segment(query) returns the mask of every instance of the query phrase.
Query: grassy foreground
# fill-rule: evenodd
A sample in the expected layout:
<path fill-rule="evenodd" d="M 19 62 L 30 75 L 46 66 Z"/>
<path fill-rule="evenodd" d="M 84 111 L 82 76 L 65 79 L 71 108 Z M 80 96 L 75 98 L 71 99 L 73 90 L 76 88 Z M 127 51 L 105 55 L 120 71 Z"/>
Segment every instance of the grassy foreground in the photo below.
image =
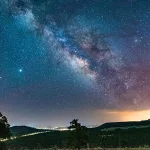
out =
<path fill-rule="evenodd" d="M 150 148 L 92 148 L 92 149 L 89 149 L 89 150 L 150 150 Z M 49 149 L 34 149 L 34 150 L 74 150 L 74 149 L 57 149 L 57 148 L 55 149 L 55 148 L 49 148 Z M 29 149 L 24 149 L 24 148 L 19 150 L 29 150 Z M 88 150 L 88 149 L 81 149 L 81 150 Z M 9 150 L 14 150 L 14 149 L 9 149 Z M 15 149 L 16 150 L 16 149 Z"/>

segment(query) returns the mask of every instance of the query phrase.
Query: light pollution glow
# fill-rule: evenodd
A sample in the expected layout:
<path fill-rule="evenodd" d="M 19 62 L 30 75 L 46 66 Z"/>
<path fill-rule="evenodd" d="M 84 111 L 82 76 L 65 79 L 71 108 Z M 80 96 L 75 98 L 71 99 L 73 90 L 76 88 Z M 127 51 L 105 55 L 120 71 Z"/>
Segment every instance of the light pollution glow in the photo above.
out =
<path fill-rule="evenodd" d="M 96 118 L 103 123 L 107 122 L 111 122 L 126 121 L 137 121 L 146 120 L 150 119 L 150 109 L 146 110 L 102 110 L 96 111 L 96 116 L 107 116 L 107 118 Z"/>

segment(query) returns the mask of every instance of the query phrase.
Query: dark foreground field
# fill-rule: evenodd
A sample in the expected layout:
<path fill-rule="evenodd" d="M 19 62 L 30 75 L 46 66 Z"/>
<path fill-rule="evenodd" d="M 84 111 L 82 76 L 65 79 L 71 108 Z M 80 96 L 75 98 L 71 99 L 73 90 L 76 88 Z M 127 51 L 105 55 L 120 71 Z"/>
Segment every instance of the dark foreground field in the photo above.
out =
<path fill-rule="evenodd" d="M 141 147 L 149 147 L 150 145 L 150 127 L 145 127 L 143 128 L 136 128 L 122 129 L 108 130 L 102 131 L 97 128 L 95 129 L 90 129 L 88 130 L 89 138 L 89 143 L 91 148 L 100 147 L 108 148 L 112 148 L 123 147 L 121 148 L 130 147 L 134 148 Z M 12 140 L 7 141 L 8 146 L 11 148 L 21 149 L 22 147 L 31 148 L 29 149 L 40 148 L 48 148 L 57 146 L 57 147 L 61 149 L 65 147 L 68 147 L 69 131 L 51 131 L 53 132 L 44 133 L 31 136 L 24 137 Z"/>
<path fill-rule="evenodd" d="M 105 149 L 99 148 L 94 148 L 89 150 L 93 150 L 150 150 L 150 148 L 114 148 L 116 149 L 109 148 L 111 149 L 107 148 Z M 51 148 L 47 149 L 33 149 L 36 150 L 74 150 L 72 149 L 56 149 Z M 30 150 L 28 149 L 19 149 L 22 150 Z M 83 150 L 87 150 L 89 149 L 80 149 Z M 15 150 L 13 149 L 8 149 L 11 150 Z"/>

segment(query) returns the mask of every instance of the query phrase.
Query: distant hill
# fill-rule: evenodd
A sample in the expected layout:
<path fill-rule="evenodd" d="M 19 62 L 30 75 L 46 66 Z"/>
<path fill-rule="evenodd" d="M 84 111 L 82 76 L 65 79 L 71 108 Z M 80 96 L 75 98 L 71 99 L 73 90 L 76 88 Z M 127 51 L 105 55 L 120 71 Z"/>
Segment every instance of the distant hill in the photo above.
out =
<path fill-rule="evenodd" d="M 139 127 L 150 126 L 150 119 L 148 120 L 138 121 L 124 122 L 115 122 L 105 123 L 100 126 L 96 127 L 95 128 L 95 129 L 99 129 L 100 130 L 114 128 L 114 129 L 117 128 L 126 128 L 135 127 Z"/>
<path fill-rule="evenodd" d="M 27 134 L 38 132 L 41 132 L 48 131 L 50 130 L 41 129 L 37 129 L 32 127 L 24 126 L 14 126 L 9 129 L 11 129 L 11 133 L 15 136 L 17 136 Z"/>

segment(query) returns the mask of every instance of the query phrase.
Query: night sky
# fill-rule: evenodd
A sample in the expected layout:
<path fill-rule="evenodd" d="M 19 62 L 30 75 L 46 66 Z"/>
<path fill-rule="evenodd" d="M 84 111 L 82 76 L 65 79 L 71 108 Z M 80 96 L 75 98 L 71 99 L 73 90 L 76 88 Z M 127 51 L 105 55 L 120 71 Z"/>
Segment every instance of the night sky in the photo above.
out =
<path fill-rule="evenodd" d="M 0 0 L 0 111 L 7 116 L 11 125 L 28 125 L 37 127 L 60 126 L 67 126 L 72 119 L 77 118 L 85 125 L 91 125 L 100 124 L 109 121 L 141 120 L 150 118 L 150 88 L 150 0 Z"/>

